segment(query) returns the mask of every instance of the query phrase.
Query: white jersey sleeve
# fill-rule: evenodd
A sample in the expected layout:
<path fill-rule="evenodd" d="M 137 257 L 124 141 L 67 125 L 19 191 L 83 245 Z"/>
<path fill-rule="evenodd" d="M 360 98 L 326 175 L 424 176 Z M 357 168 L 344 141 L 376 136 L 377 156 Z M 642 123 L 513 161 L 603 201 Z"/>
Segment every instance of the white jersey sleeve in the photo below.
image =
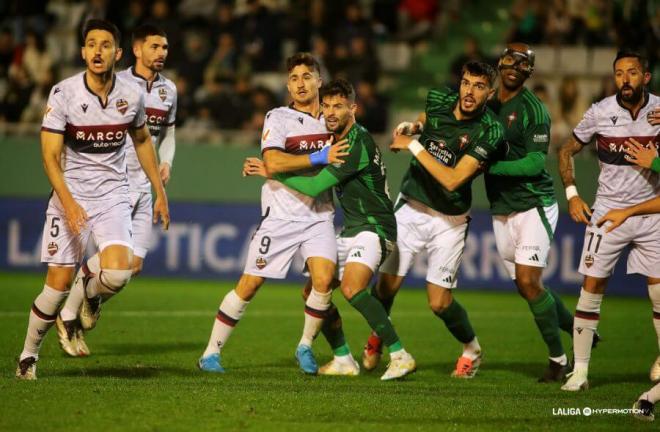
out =
<path fill-rule="evenodd" d="M 176 87 L 174 87 L 173 98 L 172 105 L 169 111 L 167 118 L 167 122 L 165 126 L 173 126 L 176 122 L 177 105 L 178 101 L 178 96 L 176 92 Z"/>
<path fill-rule="evenodd" d="M 51 90 L 48 100 L 42 123 L 42 130 L 49 132 L 64 134 L 67 122 L 67 109 L 66 94 L 59 85 L 55 85 Z"/>
<path fill-rule="evenodd" d="M 574 129 L 573 134 L 578 141 L 584 145 L 589 144 L 596 133 L 598 129 L 597 104 L 592 104 L 590 108 L 585 113 L 582 119 Z"/>
<path fill-rule="evenodd" d="M 133 128 L 138 129 L 142 128 L 145 124 L 146 120 L 145 96 L 141 91 L 139 94 L 138 105 L 137 109 L 132 125 Z"/>
<path fill-rule="evenodd" d="M 285 120 L 277 110 L 272 110 L 267 113 L 265 118 L 261 142 L 261 149 L 262 153 L 268 149 L 273 149 L 286 150 L 286 137 L 287 133 L 285 129 Z"/>

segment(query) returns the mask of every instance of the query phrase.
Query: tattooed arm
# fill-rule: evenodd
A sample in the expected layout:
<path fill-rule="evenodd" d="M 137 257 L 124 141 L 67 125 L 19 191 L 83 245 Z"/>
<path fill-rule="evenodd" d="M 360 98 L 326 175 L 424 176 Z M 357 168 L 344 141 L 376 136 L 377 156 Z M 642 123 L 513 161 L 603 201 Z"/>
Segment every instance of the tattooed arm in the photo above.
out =
<path fill-rule="evenodd" d="M 577 193 L 575 184 L 574 167 L 574 161 L 573 156 L 582 150 L 584 144 L 579 141 L 573 136 L 559 149 L 559 169 L 562 182 L 567 191 L 567 196 L 570 216 L 576 222 L 581 223 L 590 224 L 589 219 L 591 215 L 591 211 L 589 207 L 581 198 Z"/>

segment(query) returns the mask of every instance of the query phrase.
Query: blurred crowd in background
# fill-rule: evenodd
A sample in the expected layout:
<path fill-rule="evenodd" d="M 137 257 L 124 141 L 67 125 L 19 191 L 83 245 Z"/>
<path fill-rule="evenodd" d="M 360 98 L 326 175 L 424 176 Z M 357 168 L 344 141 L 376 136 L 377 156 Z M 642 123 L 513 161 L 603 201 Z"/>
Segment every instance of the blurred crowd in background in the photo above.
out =
<path fill-rule="evenodd" d="M 130 45 L 130 33 L 138 25 L 150 21 L 166 30 L 170 46 L 165 75 L 174 80 L 178 89 L 177 129 L 188 142 L 223 142 L 223 134 L 234 129 L 249 133 L 247 143 L 257 145 L 252 136 L 261 130 L 265 113 L 273 107 L 287 103 L 287 95 L 284 87 L 283 60 L 295 51 L 310 51 L 321 61 L 323 79 L 343 76 L 355 85 L 359 100 L 358 121 L 375 133 L 385 133 L 407 108 L 397 105 L 396 90 L 408 77 L 400 70 L 387 70 L 393 55 L 443 55 L 423 48 L 435 41 L 453 36 L 447 31 L 467 18 L 461 9 L 495 3 L 505 4 L 499 18 L 507 22 L 507 30 L 485 50 L 477 37 L 461 36 L 462 52 L 454 53 L 440 73 L 441 82 L 424 83 L 425 86 L 456 85 L 461 66 L 466 60 L 480 59 L 496 62 L 496 47 L 513 40 L 546 46 L 633 46 L 647 52 L 656 64 L 660 34 L 660 9 L 653 0 L 517 0 L 511 1 L 447 0 L 233 0 L 49 0 L 40 2 L 5 1 L 0 3 L 0 125 L 34 125 L 40 122 L 49 90 L 54 83 L 80 70 L 84 66 L 80 57 L 80 31 L 84 22 L 91 18 L 105 18 L 115 23 L 122 30 L 124 55 L 119 68 L 129 67 L 134 59 Z M 590 77 L 598 80 L 599 86 L 583 86 L 578 75 L 564 74 L 554 86 L 538 78 L 529 83 L 549 107 L 559 139 L 572 128 L 592 101 L 616 92 L 610 75 Z M 405 50 L 386 51 L 382 48 L 388 44 L 396 44 Z M 423 94 L 417 109 L 423 109 Z"/>

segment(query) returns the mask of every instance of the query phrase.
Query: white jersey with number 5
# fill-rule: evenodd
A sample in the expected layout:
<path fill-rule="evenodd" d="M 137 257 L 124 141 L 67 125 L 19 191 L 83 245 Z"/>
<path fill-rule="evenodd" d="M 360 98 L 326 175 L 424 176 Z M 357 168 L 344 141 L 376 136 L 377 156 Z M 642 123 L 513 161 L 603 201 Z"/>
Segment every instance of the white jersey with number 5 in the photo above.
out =
<path fill-rule="evenodd" d="M 656 197 L 660 192 L 660 174 L 633 164 L 625 158 L 625 141 L 632 138 L 647 146 L 659 146 L 660 126 L 652 126 L 647 119 L 648 113 L 660 104 L 660 97 L 645 92 L 643 105 L 635 118 L 628 109 L 621 105 L 617 95 L 608 97 L 592 105 L 574 130 L 574 136 L 583 144 L 588 144 L 595 135 L 600 168 L 599 182 L 595 206 L 608 209 L 628 207 Z"/>
<path fill-rule="evenodd" d="M 105 104 L 89 88 L 85 80 L 85 72 L 81 72 L 56 84 L 51 90 L 42 124 L 41 130 L 64 135 L 65 153 L 63 160 L 63 171 L 66 184 L 75 199 L 95 201 L 106 200 L 111 196 L 128 194 L 128 186 L 125 156 L 125 144 L 129 129 L 143 127 L 145 120 L 144 96 L 134 84 L 115 75 Z"/>
<path fill-rule="evenodd" d="M 262 154 L 268 151 L 283 151 L 290 154 L 308 154 L 323 148 L 331 135 L 326 129 L 323 118 L 315 118 L 309 114 L 296 110 L 291 107 L 279 107 L 267 113 L 264 125 L 261 143 Z M 273 179 L 268 179 L 262 187 L 261 201 L 262 205 L 262 213 L 278 219 L 296 221 L 317 221 L 332 220 L 334 215 L 334 207 L 331 191 L 327 191 L 315 198 L 307 196 L 292 189 Z M 318 167 L 295 173 L 301 175 L 312 175 L 318 172 Z"/>

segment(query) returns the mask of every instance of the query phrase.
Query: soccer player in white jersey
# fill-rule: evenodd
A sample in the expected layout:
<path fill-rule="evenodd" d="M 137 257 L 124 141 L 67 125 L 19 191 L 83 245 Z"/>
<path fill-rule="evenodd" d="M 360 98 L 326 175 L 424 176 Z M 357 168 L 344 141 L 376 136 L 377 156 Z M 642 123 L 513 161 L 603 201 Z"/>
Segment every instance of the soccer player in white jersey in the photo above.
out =
<path fill-rule="evenodd" d="M 634 165 L 627 157 L 626 149 L 630 140 L 634 140 L 645 146 L 658 146 L 660 126 L 649 123 L 647 116 L 660 102 L 660 98 L 648 92 L 646 86 L 651 79 L 647 60 L 637 52 L 619 51 L 612 65 L 618 93 L 593 104 L 576 127 L 572 138 L 563 145 L 559 153 L 559 169 L 566 192 L 570 214 L 573 220 L 587 225 L 579 270 L 585 277 L 575 313 L 573 340 L 575 364 L 569 379 L 561 388 L 567 391 L 577 391 L 588 388 L 588 369 L 593 338 L 598 326 L 601 303 L 608 280 L 621 253 L 627 245 L 632 247 L 627 264 L 627 273 L 639 273 L 647 277 L 649 295 L 656 311 L 660 308 L 660 214 L 631 217 L 617 229 L 608 233 L 606 225 L 599 227 L 590 221 L 596 222 L 611 209 L 633 206 L 657 196 L 660 191 L 660 177 L 657 172 Z M 599 184 L 593 210 L 578 196 L 573 170 L 573 156 L 593 139 L 596 139 L 600 167 Z M 655 321 L 657 333 L 660 339 L 660 325 Z"/>
<path fill-rule="evenodd" d="M 114 75 L 114 66 L 121 56 L 119 31 L 111 22 L 93 19 L 84 24 L 82 55 L 87 69 L 55 85 L 50 93 L 41 129 L 42 156 L 46 174 L 53 188 L 46 215 L 42 243 L 42 261 L 49 264 L 44 288 L 32 305 L 26 338 L 16 373 L 17 379 L 36 380 L 36 364 L 43 339 L 54 322 L 60 306 L 66 298 L 77 265 L 83 257 L 87 241 L 92 233 L 100 251 L 100 268 L 98 274 L 90 274 L 86 279 L 86 296 L 110 298 L 122 289 L 131 277 L 132 249 L 130 207 L 125 157 L 126 134 L 130 134 L 139 160 L 156 192 L 154 218 L 160 217 L 165 228 L 170 224 L 167 200 L 158 172 L 156 157 L 145 122 L 144 97 L 133 84 Z"/>
<path fill-rule="evenodd" d="M 202 371 L 224 372 L 221 362 L 220 352 L 251 300 L 267 278 L 284 279 L 295 255 L 299 250 L 312 279 L 312 289 L 306 301 L 303 333 L 295 354 L 300 367 L 306 374 L 317 374 L 318 367 L 311 348 L 312 342 L 320 330 L 325 315 L 330 306 L 332 282 L 335 270 L 337 251 L 333 221 L 334 209 L 331 191 L 314 198 L 293 190 L 276 180 L 268 179 L 262 187 L 262 220 L 251 240 L 244 271 L 236 287 L 222 299 L 208 344 L 197 364 Z M 345 144 L 326 145 L 331 135 L 326 129 L 320 110 L 319 91 L 321 84 L 319 63 L 309 53 L 298 53 L 287 59 L 288 82 L 287 88 L 293 102 L 290 106 L 276 108 L 267 114 L 263 130 L 261 145 L 264 162 L 269 173 L 296 172 L 309 175 L 315 173 L 318 166 L 342 162 L 341 158 L 347 155 Z"/>
<path fill-rule="evenodd" d="M 135 66 L 116 74 L 121 78 L 133 83 L 141 89 L 145 98 L 146 123 L 150 133 L 153 144 L 157 146 L 160 160 L 160 176 L 164 186 L 169 181 L 175 150 L 175 123 L 177 95 L 175 84 L 160 73 L 164 67 L 169 47 L 167 37 L 164 31 L 156 26 L 145 24 L 134 30 L 132 39 L 133 51 L 136 58 Z M 132 276 L 136 276 L 142 269 L 145 256 L 150 245 L 153 214 L 150 182 L 140 164 L 130 136 L 127 136 L 126 157 L 131 207 L 133 250 Z M 71 356 L 85 356 L 91 354 L 84 339 L 78 312 L 84 298 L 83 282 L 87 275 L 99 272 L 99 254 L 96 254 L 81 266 L 70 294 L 57 318 L 56 323 L 60 345 L 65 352 Z M 82 320 L 87 331 L 93 328 L 101 310 L 98 306 L 91 320 Z"/>

